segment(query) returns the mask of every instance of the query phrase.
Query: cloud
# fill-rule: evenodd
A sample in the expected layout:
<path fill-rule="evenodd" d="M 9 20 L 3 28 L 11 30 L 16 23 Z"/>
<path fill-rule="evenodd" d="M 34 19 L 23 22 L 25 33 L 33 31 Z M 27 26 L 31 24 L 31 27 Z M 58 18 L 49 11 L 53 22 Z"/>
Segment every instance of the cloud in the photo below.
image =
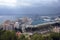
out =
<path fill-rule="evenodd" d="M 4 6 L 13 7 L 17 7 L 15 6 L 22 7 L 23 6 L 24 7 L 29 6 L 30 8 L 30 6 L 43 5 L 51 5 L 55 3 L 58 3 L 58 0 L 0 0 L 0 6 Z"/>
<path fill-rule="evenodd" d="M 0 6 L 13 6 L 11 7 L 16 6 L 16 2 L 18 1 L 15 0 L 0 0 Z"/>
<path fill-rule="evenodd" d="M 18 0 L 18 3 L 17 4 L 21 6 L 33 6 L 37 4 L 38 6 L 38 4 L 41 5 L 50 5 L 56 3 L 58 3 L 58 0 Z"/>

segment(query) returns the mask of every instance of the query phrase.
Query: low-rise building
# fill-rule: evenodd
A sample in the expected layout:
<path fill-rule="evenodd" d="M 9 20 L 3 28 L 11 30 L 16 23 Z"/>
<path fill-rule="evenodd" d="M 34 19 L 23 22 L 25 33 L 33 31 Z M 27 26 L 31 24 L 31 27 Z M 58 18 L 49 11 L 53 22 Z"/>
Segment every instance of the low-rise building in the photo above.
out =
<path fill-rule="evenodd" d="M 60 27 L 55 27 L 54 29 L 53 27 L 53 32 L 58 32 L 59 34 L 60 30 Z"/>

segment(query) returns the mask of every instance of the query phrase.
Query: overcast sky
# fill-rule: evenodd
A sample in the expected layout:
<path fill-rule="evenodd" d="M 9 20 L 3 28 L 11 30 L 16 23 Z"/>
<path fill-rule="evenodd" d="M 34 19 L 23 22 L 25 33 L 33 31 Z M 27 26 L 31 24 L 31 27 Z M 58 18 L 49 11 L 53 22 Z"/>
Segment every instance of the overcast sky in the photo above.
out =
<path fill-rule="evenodd" d="M 58 0 L 0 0 L 0 14 L 5 14 L 3 15 L 8 14 L 33 14 L 31 13 L 36 14 L 59 14 L 60 12 L 60 1 Z"/>

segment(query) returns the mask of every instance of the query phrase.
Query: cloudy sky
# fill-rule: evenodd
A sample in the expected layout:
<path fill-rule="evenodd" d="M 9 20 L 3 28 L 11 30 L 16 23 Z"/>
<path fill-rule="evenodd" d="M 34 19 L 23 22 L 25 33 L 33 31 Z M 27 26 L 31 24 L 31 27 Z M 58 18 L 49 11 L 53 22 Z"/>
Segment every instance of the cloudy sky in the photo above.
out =
<path fill-rule="evenodd" d="M 44 15 L 49 14 L 59 14 L 60 12 L 60 0 L 0 0 L 0 15 L 3 14 L 3 15 L 8 14 L 46 14 Z"/>

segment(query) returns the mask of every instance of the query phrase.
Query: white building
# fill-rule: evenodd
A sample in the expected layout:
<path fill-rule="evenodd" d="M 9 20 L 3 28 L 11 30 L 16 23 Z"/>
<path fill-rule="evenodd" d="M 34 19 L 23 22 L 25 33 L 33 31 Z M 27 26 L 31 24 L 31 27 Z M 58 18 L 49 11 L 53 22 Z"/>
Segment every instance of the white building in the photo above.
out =
<path fill-rule="evenodd" d="M 56 21 L 60 21 L 60 18 L 58 17 L 54 20 Z"/>
<path fill-rule="evenodd" d="M 19 23 L 17 22 L 15 22 L 14 27 L 15 28 L 19 29 Z"/>
<path fill-rule="evenodd" d="M 53 27 L 53 32 L 58 32 L 59 34 L 60 30 L 60 27 L 55 27 L 54 29 Z"/>

